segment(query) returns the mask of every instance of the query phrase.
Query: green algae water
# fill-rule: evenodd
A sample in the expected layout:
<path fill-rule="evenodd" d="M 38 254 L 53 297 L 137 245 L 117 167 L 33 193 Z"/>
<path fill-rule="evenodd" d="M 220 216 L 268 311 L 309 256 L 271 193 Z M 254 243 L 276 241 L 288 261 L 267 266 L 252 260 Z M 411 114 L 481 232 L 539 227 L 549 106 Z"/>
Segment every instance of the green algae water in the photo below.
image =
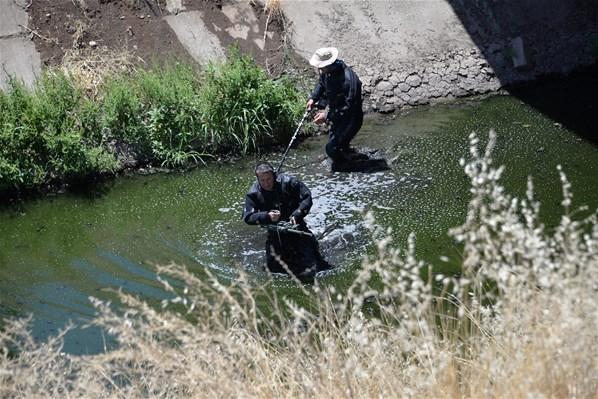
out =
<path fill-rule="evenodd" d="M 232 280 L 244 269 L 256 285 L 268 279 L 263 271 L 265 230 L 243 224 L 241 217 L 244 195 L 253 181 L 252 170 L 255 159 L 245 159 L 232 164 L 214 165 L 187 173 L 123 177 L 86 195 L 68 194 L 26 202 L 16 207 L 5 207 L 0 210 L 0 318 L 33 315 L 32 330 L 38 341 L 54 335 L 70 321 L 76 326 L 66 337 L 65 350 L 74 353 L 95 353 L 114 344 L 102 331 L 85 326 L 95 315 L 89 296 L 107 300 L 115 297 L 114 290 L 122 289 L 155 304 L 168 296 L 157 280 L 153 265 L 173 263 L 186 265 L 192 272 L 201 275 L 208 271 L 223 280 Z M 447 234 L 447 230 L 464 222 L 470 184 L 459 164 L 459 158 L 467 158 L 469 147 L 468 136 L 474 130 L 485 144 L 490 129 L 496 130 L 497 142 L 493 157 L 496 165 L 506 165 L 502 181 L 508 193 L 522 197 L 525 192 L 528 176 L 532 177 L 537 198 L 542 202 L 542 217 L 548 227 L 557 223 L 562 213 L 562 191 L 556 166 L 561 164 L 573 187 L 574 207 L 586 204 L 592 211 L 598 207 L 598 149 L 587 134 L 544 112 L 531 101 L 512 96 L 494 96 L 447 105 L 419 108 L 396 117 L 369 117 L 353 142 L 354 146 L 385 157 L 391 164 L 391 170 L 370 174 L 329 172 L 329 165 L 322 157 L 326 138 L 322 136 L 304 140 L 291 154 L 285 166 L 286 172 L 303 180 L 313 192 L 314 204 L 307 222 L 320 239 L 322 253 L 337 269 L 321 278 L 323 284 L 346 287 L 365 255 L 373 251 L 372 239 L 363 222 L 364 212 L 373 212 L 379 225 L 391 228 L 395 245 L 405 247 L 408 234 L 415 233 L 419 258 L 441 269 L 457 270 L 459 251 Z M 273 286 L 280 293 L 304 302 L 299 291 L 288 278 L 276 277 Z M 449 263 L 439 261 L 440 256 L 448 256 Z M 279 153 L 269 158 L 277 163 Z"/>

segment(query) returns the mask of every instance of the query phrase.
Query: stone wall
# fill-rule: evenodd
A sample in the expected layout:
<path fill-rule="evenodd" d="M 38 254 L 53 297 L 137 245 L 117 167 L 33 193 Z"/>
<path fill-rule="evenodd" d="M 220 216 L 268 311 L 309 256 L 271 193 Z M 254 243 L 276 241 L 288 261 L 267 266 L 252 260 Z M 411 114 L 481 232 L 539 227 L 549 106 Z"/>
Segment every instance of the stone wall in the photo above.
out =
<path fill-rule="evenodd" d="M 488 93 L 519 83 L 533 80 L 543 76 L 555 74 L 566 74 L 580 67 L 595 63 L 598 59 L 598 29 L 597 31 L 568 36 L 555 43 L 531 45 L 520 38 L 493 43 L 481 50 L 475 47 L 422 58 L 418 63 L 397 65 L 355 65 L 355 69 L 362 81 L 366 109 L 381 112 L 390 112 L 401 108 L 451 100 L 455 98 Z"/>
<path fill-rule="evenodd" d="M 371 110 L 389 112 L 396 109 L 498 90 L 516 83 L 533 80 L 548 74 L 565 74 L 576 68 L 598 61 L 598 2 L 594 0 L 437 0 L 415 1 L 377 0 L 281 0 L 282 9 L 288 19 L 294 49 L 307 61 L 318 47 L 337 47 L 343 60 L 354 68 L 363 81 L 367 107 Z"/>

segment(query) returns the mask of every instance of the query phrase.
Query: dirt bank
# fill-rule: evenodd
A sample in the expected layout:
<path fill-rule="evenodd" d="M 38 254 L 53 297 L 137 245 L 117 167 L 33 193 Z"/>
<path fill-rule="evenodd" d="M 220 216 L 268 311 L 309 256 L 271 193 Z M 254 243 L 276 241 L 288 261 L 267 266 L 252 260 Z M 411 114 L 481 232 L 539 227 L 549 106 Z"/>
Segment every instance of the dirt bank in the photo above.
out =
<path fill-rule="evenodd" d="M 279 18 L 270 18 L 257 4 L 249 9 L 253 14 L 251 36 L 242 35 L 247 31 L 229 10 L 237 5 L 221 1 L 196 0 L 180 2 L 180 6 L 174 8 L 166 1 L 147 0 L 143 1 L 129 0 L 40 0 L 32 3 L 28 10 L 30 18 L 29 27 L 38 34 L 32 37 L 44 65 L 59 65 L 69 49 L 83 49 L 103 46 L 117 50 L 127 50 L 147 62 L 178 59 L 203 63 L 212 59 L 197 59 L 184 41 L 173 29 L 173 21 L 182 20 L 184 15 L 198 15 L 207 32 L 218 39 L 211 45 L 219 48 L 214 54 L 225 53 L 231 44 L 237 45 L 243 53 L 252 55 L 261 65 L 273 73 L 280 73 L 284 51 L 282 22 Z M 205 38 L 192 36 L 193 46 L 206 47 Z M 268 35 L 263 35 L 267 19 L 268 25 Z M 183 24 L 182 29 L 192 30 L 194 26 L 187 26 Z"/>

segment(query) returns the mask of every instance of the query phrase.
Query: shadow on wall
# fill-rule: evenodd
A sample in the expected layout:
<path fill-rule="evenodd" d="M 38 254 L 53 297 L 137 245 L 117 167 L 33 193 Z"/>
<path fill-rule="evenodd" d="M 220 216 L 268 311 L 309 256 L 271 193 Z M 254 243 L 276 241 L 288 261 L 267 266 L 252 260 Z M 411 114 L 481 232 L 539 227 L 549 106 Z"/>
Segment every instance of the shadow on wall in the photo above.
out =
<path fill-rule="evenodd" d="M 595 0 L 487 0 L 447 0 L 474 42 L 486 59 L 501 83 L 510 93 L 598 146 L 598 107 L 596 99 L 598 91 L 598 4 Z M 578 72 L 569 79 L 557 81 L 548 79 L 539 81 L 532 85 L 508 89 L 515 83 L 531 80 L 538 76 L 550 77 L 571 72 L 577 65 L 595 65 Z M 538 85 L 549 85 L 548 89 L 538 90 Z"/>

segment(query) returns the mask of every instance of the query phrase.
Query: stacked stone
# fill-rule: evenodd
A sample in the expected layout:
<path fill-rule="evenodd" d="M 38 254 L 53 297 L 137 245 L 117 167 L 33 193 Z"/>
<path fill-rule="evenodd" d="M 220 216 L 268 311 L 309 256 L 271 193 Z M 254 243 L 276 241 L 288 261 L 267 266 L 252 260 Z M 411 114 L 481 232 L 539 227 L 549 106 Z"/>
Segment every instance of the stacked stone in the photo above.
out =
<path fill-rule="evenodd" d="M 520 68 L 514 68 L 512 42 L 508 40 L 488 44 L 480 50 L 477 48 L 455 51 L 423 58 L 417 65 L 378 66 L 372 65 L 356 65 L 355 68 L 363 83 L 366 110 L 387 113 L 401 108 L 439 102 L 456 98 L 494 92 L 506 86 L 532 80 L 547 74 L 561 74 L 568 73 L 583 65 L 589 65 L 598 61 L 598 32 L 590 32 L 563 38 L 557 42 L 526 47 L 528 64 Z M 540 40 L 529 40 L 535 43 L 547 43 Z"/>
<path fill-rule="evenodd" d="M 370 66 L 362 69 L 356 68 L 363 83 L 363 90 L 367 99 L 366 106 L 369 110 L 381 112 L 391 112 L 398 108 L 428 104 L 439 100 L 485 93 L 498 90 L 501 85 L 494 71 L 476 49 L 465 51 L 453 52 L 440 56 L 433 56 L 422 60 L 420 66 L 406 66 L 390 67 L 388 71 L 376 70 Z"/>

